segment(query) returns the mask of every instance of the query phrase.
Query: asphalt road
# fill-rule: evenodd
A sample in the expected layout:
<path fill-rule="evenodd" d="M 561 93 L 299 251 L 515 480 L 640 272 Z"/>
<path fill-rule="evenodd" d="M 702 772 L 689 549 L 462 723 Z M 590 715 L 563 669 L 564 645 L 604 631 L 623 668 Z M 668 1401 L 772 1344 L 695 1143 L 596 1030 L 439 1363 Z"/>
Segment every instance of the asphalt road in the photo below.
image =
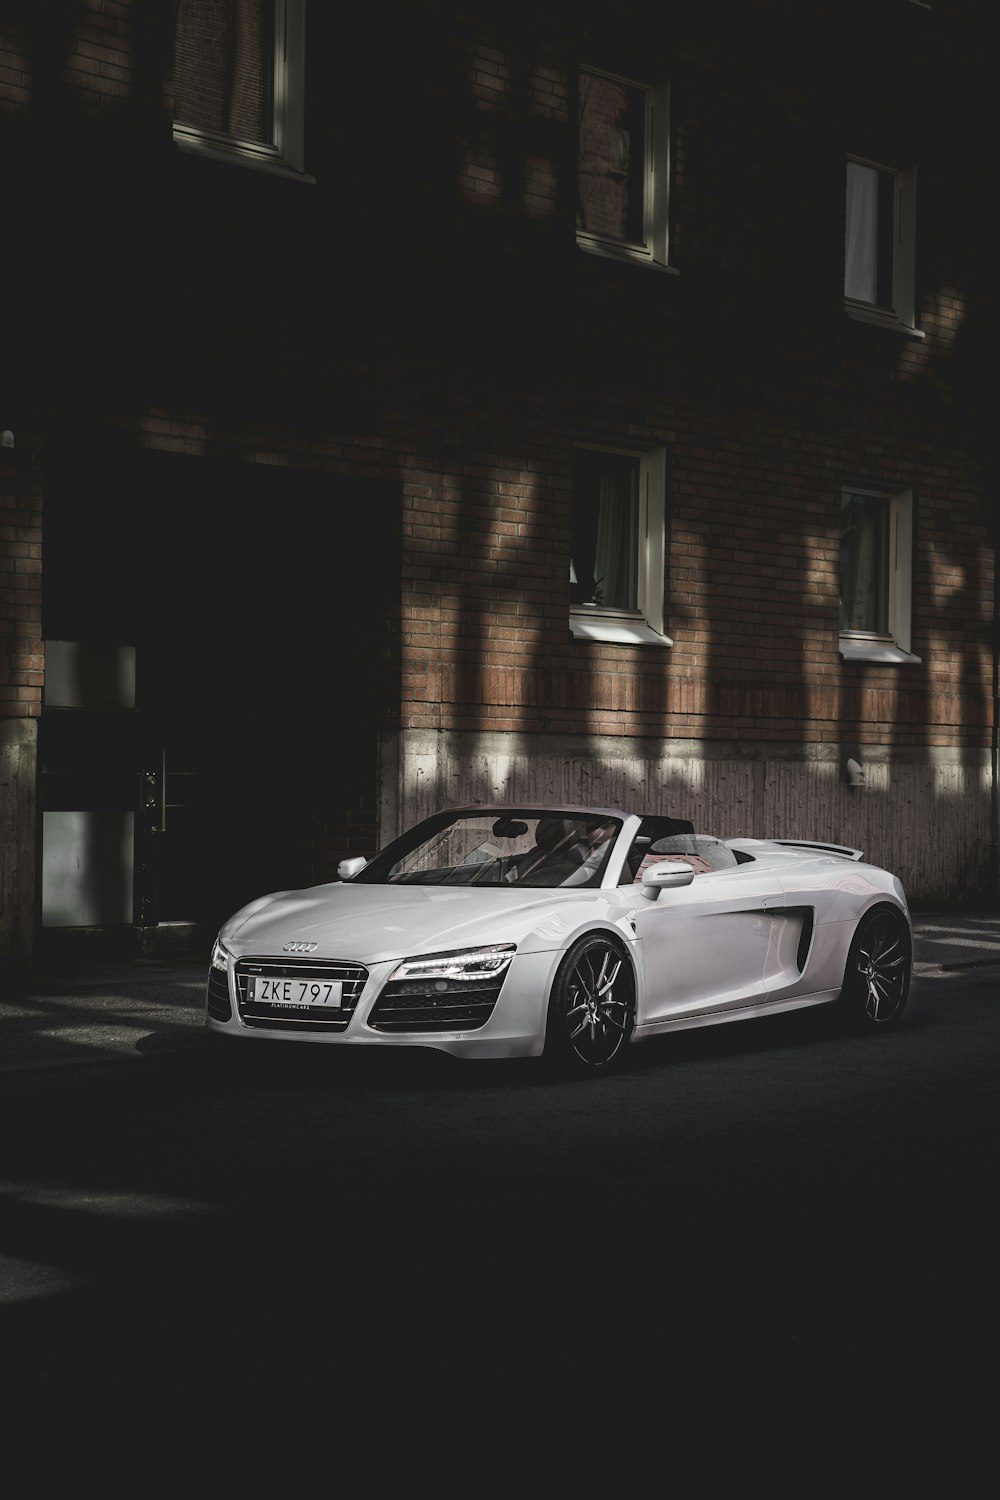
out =
<path fill-rule="evenodd" d="M 118 1434 L 157 1413 L 175 1453 L 195 1436 L 240 1434 L 229 1458 L 251 1466 L 280 1438 L 349 1440 L 395 1484 L 415 1453 L 445 1442 L 449 1472 L 494 1475 L 544 1452 L 590 1484 L 604 1470 L 620 1489 L 622 1456 L 660 1431 L 704 1483 L 743 1467 L 729 1432 L 791 1482 L 801 1461 L 815 1476 L 799 1493 L 819 1493 L 839 1462 L 856 1475 L 862 1435 L 896 1471 L 948 1464 L 949 1494 L 979 1493 L 959 1482 L 997 1395 L 991 1365 L 997 1330 L 995 1235 L 1000 1059 L 1000 968 L 918 974 L 901 1031 L 874 1039 L 844 1036 L 822 1011 L 682 1034 L 638 1047 L 622 1075 L 577 1083 L 545 1083 L 529 1064 L 461 1064 L 444 1058 L 280 1048 L 220 1069 L 202 1045 L 149 1051 L 138 1065 L 9 1074 L 0 1101 L 0 1321 L 5 1411 L 86 1412 L 113 1414 Z"/>

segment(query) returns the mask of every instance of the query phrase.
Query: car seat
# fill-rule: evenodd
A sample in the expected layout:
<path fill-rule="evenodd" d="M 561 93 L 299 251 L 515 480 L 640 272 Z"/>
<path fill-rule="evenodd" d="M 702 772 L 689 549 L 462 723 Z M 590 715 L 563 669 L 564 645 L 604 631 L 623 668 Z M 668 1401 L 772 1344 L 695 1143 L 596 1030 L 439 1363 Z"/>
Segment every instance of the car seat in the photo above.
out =
<path fill-rule="evenodd" d="M 589 850 L 582 838 L 581 826 L 573 819 L 554 816 L 540 818 L 536 827 L 534 848 L 521 858 L 518 869 L 518 880 L 530 880 L 534 874 L 538 884 L 557 885 L 581 865 Z"/>
<path fill-rule="evenodd" d="M 735 853 L 717 837 L 690 833 L 673 835 L 654 841 L 648 852 L 654 856 L 692 856 L 700 859 L 714 871 L 735 867 L 739 862 Z"/>

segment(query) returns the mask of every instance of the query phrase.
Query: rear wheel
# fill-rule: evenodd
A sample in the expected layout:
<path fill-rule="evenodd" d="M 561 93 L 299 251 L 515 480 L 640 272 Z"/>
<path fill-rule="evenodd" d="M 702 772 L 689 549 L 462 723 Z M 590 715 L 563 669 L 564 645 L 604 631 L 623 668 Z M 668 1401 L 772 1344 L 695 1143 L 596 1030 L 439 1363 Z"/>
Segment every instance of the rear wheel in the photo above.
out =
<path fill-rule="evenodd" d="M 862 919 L 851 945 L 841 995 L 841 1004 L 846 1016 L 855 1027 L 866 1031 L 887 1029 L 899 1024 L 908 998 L 912 964 L 911 938 L 907 923 L 894 909 L 877 907 Z"/>
<path fill-rule="evenodd" d="M 544 1058 L 554 1066 L 581 1074 L 608 1070 L 621 1058 L 635 1025 L 635 987 L 632 967 L 618 943 L 595 933 L 578 941 L 567 955 L 556 976 L 550 1001 Z"/>

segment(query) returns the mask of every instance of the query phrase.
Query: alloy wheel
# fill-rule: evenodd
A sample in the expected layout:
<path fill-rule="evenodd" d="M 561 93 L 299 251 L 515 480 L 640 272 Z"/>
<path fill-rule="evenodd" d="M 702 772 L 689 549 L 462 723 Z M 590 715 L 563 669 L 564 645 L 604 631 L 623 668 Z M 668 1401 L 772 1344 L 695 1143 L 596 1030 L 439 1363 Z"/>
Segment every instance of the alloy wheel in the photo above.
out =
<path fill-rule="evenodd" d="M 910 941 L 904 925 L 892 912 L 878 912 L 868 918 L 859 931 L 853 949 L 853 973 L 850 987 L 859 1016 L 869 1027 L 884 1027 L 898 1020 L 906 1003 L 909 987 L 911 963 Z"/>
<path fill-rule="evenodd" d="M 565 1059 L 587 1070 L 606 1069 L 618 1055 L 630 1036 L 634 1025 L 634 987 L 631 968 L 623 954 L 614 944 L 601 938 L 585 939 L 572 950 L 556 983 L 553 1034 L 550 1038 Z"/>

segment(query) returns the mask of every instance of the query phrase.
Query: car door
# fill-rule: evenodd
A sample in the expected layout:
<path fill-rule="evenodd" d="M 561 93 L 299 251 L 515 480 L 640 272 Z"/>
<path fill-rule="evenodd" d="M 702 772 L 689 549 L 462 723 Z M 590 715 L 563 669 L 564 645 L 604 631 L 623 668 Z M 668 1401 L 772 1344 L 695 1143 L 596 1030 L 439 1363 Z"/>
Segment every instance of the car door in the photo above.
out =
<path fill-rule="evenodd" d="M 641 942 L 646 997 L 640 1023 L 737 1008 L 762 1001 L 766 988 L 764 977 L 774 913 L 784 905 L 784 894 L 775 873 L 747 864 L 734 868 L 697 875 L 687 887 L 661 890 L 655 902 L 640 895 L 636 886 L 635 929 Z"/>

